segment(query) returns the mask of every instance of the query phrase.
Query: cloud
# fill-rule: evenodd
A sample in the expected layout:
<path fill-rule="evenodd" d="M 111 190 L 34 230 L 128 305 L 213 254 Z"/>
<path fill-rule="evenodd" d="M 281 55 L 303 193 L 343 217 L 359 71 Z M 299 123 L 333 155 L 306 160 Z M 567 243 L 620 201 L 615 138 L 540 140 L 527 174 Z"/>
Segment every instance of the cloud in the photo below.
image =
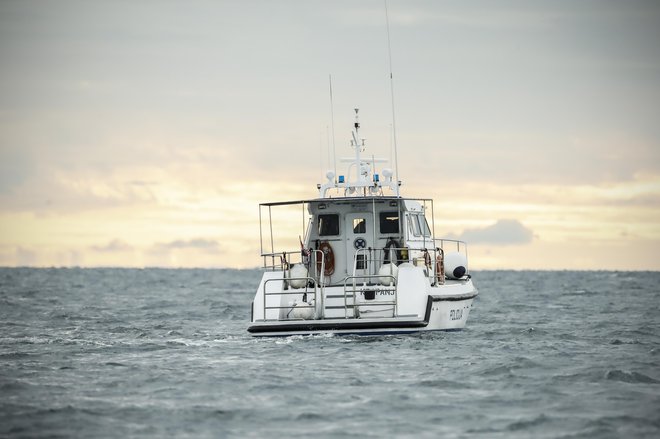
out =
<path fill-rule="evenodd" d="M 495 223 L 487 227 L 476 229 L 468 229 L 463 232 L 460 239 L 472 244 L 490 244 L 509 245 L 526 244 L 532 242 L 534 235 L 532 230 L 524 226 L 520 221 L 513 219 L 500 219 Z"/>
<path fill-rule="evenodd" d="M 144 254 L 146 265 L 151 266 L 174 267 L 179 267 L 204 266 L 217 261 L 222 254 L 221 250 L 222 248 L 218 241 L 204 238 L 193 238 L 191 239 L 177 239 L 172 241 L 157 243 L 151 246 Z"/>
<path fill-rule="evenodd" d="M 203 238 L 196 238 L 188 240 L 176 240 L 165 243 L 160 243 L 155 245 L 155 250 L 185 250 L 189 249 L 196 250 L 201 250 L 210 253 L 218 253 L 220 250 L 220 246 L 217 241 Z"/>
<path fill-rule="evenodd" d="M 66 171 L 62 168 L 58 169 L 50 165 L 37 165 L 38 173 L 14 185 L 0 177 L 0 212 L 33 212 L 39 214 L 57 214 L 95 210 L 102 210 L 140 206 L 154 206 L 158 204 L 155 192 L 156 188 L 151 186 L 145 181 L 137 181 L 133 178 L 135 174 L 152 172 L 150 168 L 139 167 L 121 172 L 104 172 L 89 170 Z"/>
<path fill-rule="evenodd" d="M 90 247 L 94 250 L 98 252 L 103 252 L 110 253 L 119 252 L 132 251 L 133 247 L 127 243 L 119 239 L 115 239 L 104 245 L 97 245 Z"/>

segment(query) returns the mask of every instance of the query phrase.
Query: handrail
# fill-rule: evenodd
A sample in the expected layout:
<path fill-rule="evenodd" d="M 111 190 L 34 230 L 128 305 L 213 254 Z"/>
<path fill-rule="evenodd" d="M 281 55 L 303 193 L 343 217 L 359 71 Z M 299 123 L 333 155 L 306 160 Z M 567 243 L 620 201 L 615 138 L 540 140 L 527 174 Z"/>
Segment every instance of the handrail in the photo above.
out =
<path fill-rule="evenodd" d="M 394 260 L 398 262 L 398 264 L 405 262 L 411 262 L 410 253 L 412 249 L 408 247 L 388 247 L 387 249 L 379 248 L 362 248 L 356 250 L 353 260 L 353 276 L 357 276 L 357 270 L 370 271 L 370 274 L 377 275 L 376 268 L 380 268 L 385 262 L 385 254 L 392 252 L 394 253 Z M 363 262 L 366 268 L 357 268 L 359 258 L 361 262 Z M 375 254 L 373 257 L 368 257 L 367 252 Z M 357 256 L 364 254 L 365 258 L 361 259 Z M 398 254 L 402 254 L 402 258 L 399 258 Z"/>
<path fill-rule="evenodd" d="M 264 282 L 263 291 L 263 302 L 264 314 L 263 312 L 264 321 L 267 320 L 267 310 L 278 309 L 292 309 L 295 307 L 289 306 L 267 306 L 267 296 L 296 295 L 304 295 L 310 293 L 313 295 L 314 305 L 300 305 L 300 308 L 311 308 L 316 307 L 318 294 L 317 293 L 318 288 L 315 280 L 311 277 L 301 277 L 297 278 L 290 278 L 287 280 L 305 280 L 307 284 L 312 283 L 314 286 L 313 291 L 307 291 L 307 285 L 304 291 L 286 290 L 280 290 L 273 292 L 267 292 L 267 284 L 270 282 L 277 282 L 286 281 L 286 279 L 268 279 Z M 279 317 L 275 320 L 281 320 Z M 291 320 L 299 320 L 297 319 L 288 319 Z M 294 306 L 298 307 L 299 305 Z"/>
<path fill-rule="evenodd" d="M 263 293 L 264 298 L 263 305 L 264 313 L 264 320 L 266 320 L 267 309 L 277 309 L 290 308 L 287 306 L 267 306 L 267 296 L 278 295 L 293 295 L 308 294 L 307 288 L 310 283 L 314 286 L 313 295 L 316 318 L 323 318 L 324 308 L 325 270 L 325 254 L 320 250 L 310 250 L 309 256 L 303 256 L 300 251 L 294 252 L 285 252 L 281 254 L 266 254 L 261 256 L 268 257 L 280 256 L 280 269 L 283 274 L 283 278 L 279 279 L 268 279 L 264 282 Z M 307 276 L 301 277 L 291 277 L 291 266 L 296 265 L 291 262 L 290 255 L 299 254 L 301 261 L 300 263 L 308 267 Z M 275 292 L 268 293 L 266 287 L 268 283 L 273 281 L 282 282 L 289 282 L 283 288 Z M 305 291 L 288 291 L 291 281 L 301 281 L 305 281 Z M 272 270 L 275 271 L 277 265 L 273 265 Z M 300 307 L 312 307 L 310 305 Z M 287 261 L 287 255 L 289 255 L 289 259 Z M 307 257 L 307 261 L 302 260 Z M 320 294 L 317 293 L 320 288 Z"/>
<path fill-rule="evenodd" d="M 352 279 L 352 284 L 353 318 L 359 317 L 359 311 L 356 311 L 356 298 L 355 294 L 358 289 L 356 282 L 358 279 L 362 280 L 363 287 L 372 286 L 379 283 L 383 277 L 390 278 L 392 287 L 381 285 L 380 290 L 394 290 L 395 298 L 392 303 L 380 301 L 360 304 L 365 306 L 386 305 L 392 304 L 394 307 L 394 316 L 398 311 L 398 289 L 396 279 L 393 275 L 383 275 L 377 274 L 376 269 L 384 265 L 386 251 L 389 253 L 393 252 L 395 260 L 410 262 L 410 257 L 409 249 L 404 247 L 400 248 L 390 247 L 386 249 L 376 248 L 365 248 L 357 249 L 354 255 L 353 264 L 352 276 L 347 276 L 344 280 L 344 300 L 345 318 L 348 318 L 348 299 L 347 283 L 349 279 Z M 399 259 L 398 255 L 406 251 L 405 258 Z M 358 259 L 363 264 L 362 268 L 358 268 Z M 358 270 L 363 270 L 362 274 L 358 274 Z M 368 282 L 372 280 L 377 282 Z"/>
<path fill-rule="evenodd" d="M 349 306 L 348 301 L 348 281 L 352 279 L 352 289 L 350 290 L 352 299 L 353 315 L 351 318 L 359 318 L 359 313 L 358 306 L 374 306 L 393 305 L 393 315 L 395 318 L 398 314 L 398 288 L 396 278 L 391 275 L 379 276 L 381 275 L 363 275 L 361 276 L 347 276 L 344 280 L 344 304 L 345 318 L 349 318 L 348 314 L 348 310 Z M 394 291 L 394 300 L 390 301 L 377 301 L 363 302 L 358 305 L 356 295 L 357 291 Z M 373 283 L 369 284 L 365 281 L 360 289 L 355 281 L 358 279 L 379 279 L 383 277 L 387 277 L 391 279 L 391 283 L 388 285 L 377 285 Z"/>
<path fill-rule="evenodd" d="M 313 257 L 311 262 L 315 268 L 315 278 L 319 281 L 321 292 L 319 301 L 315 301 L 315 305 L 317 305 L 317 315 L 321 318 L 323 318 L 324 311 L 325 307 L 324 302 L 325 278 L 325 254 L 320 250 L 313 250 L 311 254 Z M 318 259 L 317 259 L 320 254 L 320 270 L 319 268 Z"/>
<path fill-rule="evenodd" d="M 288 261 L 294 260 L 290 256 L 297 255 L 302 259 L 301 252 L 300 250 L 295 250 L 293 251 L 289 251 L 270 253 L 262 253 L 261 255 L 263 259 L 263 268 L 268 269 L 272 271 L 283 270 L 288 262 L 287 263 L 287 255 L 289 257 Z M 272 262 L 270 265 L 267 262 L 268 258 L 271 258 Z M 277 257 L 279 260 L 279 265 L 276 261 Z"/>
<path fill-rule="evenodd" d="M 421 259 L 427 270 L 427 275 L 433 277 L 432 281 L 432 285 L 441 285 L 445 283 L 444 266 L 443 262 L 448 242 L 456 245 L 457 251 L 464 252 L 467 260 L 467 243 L 459 240 L 441 238 L 443 239 L 433 239 L 433 244 L 438 245 L 432 248 L 390 247 L 386 249 L 376 248 L 364 248 L 356 250 L 353 260 L 352 275 L 356 277 L 374 276 L 379 278 L 378 271 L 385 263 L 386 252 L 390 252 L 389 259 L 401 262 L 412 262 L 416 267 Z M 469 273 L 469 268 L 466 263 L 466 269 Z"/>
<path fill-rule="evenodd" d="M 435 242 L 439 242 L 440 244 L 440 248 L 444 248 L 444 244 L 445 242 L 454 243 L 456 244 L 456 251 L 460 252 L 461 250 L 461 245 L 465 250 L 466 256 L 467 254 L 467 244 L 465 241 L 452 239 L 442 238 L 434 238 L 433 240 L 435 244 Z"/>
<path fill-rule="evenodd" d="M 292 266 L 296 264 L 303 264 L 309 266 L 315 263 L 314 268 L 315 277 L 319 279 L 324 285 L 325 281 L 325 255 L 321 250 L 309 249 L 305 249 L 310 255 L 303 255 L 303 251 L 299 250 L 291 251 L 287 251 L 276 253 L 265 253 L 261 255 L 263 259 L 263 268 L 270 271 L 286 271 Z M 268 264 L 268 258 L 271 258 L 271 265 Z M 275 262 L 277 257 L 280 262 Z"/>
<path fill-rule="evenodd" d="M 456 243 L 456 251 L 461 253 L 461 246 L 464 250 L 466 262 L 466 272 L 469 273 L 469 263 L 468 246 L 465 241 L 451 239 L 441 238 L 434 238 L 434 243 L 439 242 L 440 244 L 439 248 L 444 251 L 444 242 Z"/>

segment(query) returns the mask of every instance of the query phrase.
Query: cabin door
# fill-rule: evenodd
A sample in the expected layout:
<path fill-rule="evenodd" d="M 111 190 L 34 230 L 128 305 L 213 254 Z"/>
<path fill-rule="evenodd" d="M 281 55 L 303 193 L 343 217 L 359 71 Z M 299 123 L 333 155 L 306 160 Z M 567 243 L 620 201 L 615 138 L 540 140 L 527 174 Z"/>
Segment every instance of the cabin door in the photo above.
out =
<path fill-rule="evenodd" d="M 372 259 L 369 254 L 369 248 L 374 248 L 373 237 L 373 217 L 371 213 L 352 213 L 345 216 L 346 226 L 347 274 L 352 276 L 355 268 L 357 274 L 369 274 L 371 268 L 369 259 Z"/>

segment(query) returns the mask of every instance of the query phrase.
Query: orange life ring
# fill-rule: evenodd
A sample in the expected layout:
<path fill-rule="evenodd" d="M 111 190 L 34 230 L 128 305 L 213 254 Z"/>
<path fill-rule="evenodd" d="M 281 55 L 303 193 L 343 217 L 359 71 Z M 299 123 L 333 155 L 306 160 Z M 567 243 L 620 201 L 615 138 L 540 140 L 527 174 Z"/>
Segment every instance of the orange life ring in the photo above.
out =
<path fill-rule="evenodd" d="M 324 275 L 329 276 L 333 274 L 335 269 L 334 253 L 332 247 L 328 241 L 323 241 L 319 243 L 318 250 L 322 251 L 324 255 L 325 266 L 324 269 Z M 317 260 L 317 270 L 321 270 L 321 260 Z"/>

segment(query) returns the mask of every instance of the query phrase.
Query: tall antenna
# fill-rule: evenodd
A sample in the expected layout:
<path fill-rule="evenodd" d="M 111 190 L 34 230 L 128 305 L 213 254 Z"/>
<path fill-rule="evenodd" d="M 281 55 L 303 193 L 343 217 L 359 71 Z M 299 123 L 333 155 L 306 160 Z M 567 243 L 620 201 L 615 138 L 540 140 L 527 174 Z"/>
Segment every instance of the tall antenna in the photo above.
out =
<path fill-rule="evenodd" d="M 332 160 L 330 148 L 330 129 L 328 125 L 326 125 L 326 131 L 325 129 L 326 137 L 326 151 L 327 155 L 326 168 L 321 172 L 329 170 L 331 163 Z"/>
<path fill-rule="evenodd" d="M 390 37 L 389 18 L 387 4 L 387 0 L 384 0 L 386 20 L 387 30 L 388 54 L 389 61 L 390 79 L 391 102 L 392 116 L 392 131 L 395 163 L 396 195 L 400 196 L 398 169 L 398 157 L 397 150 L 396 129 L 395 116 L 394 93 L 393 82 L 391 46 Z"/>
<path fill-rule="evenodd" d="M 324 153 L 323 148 L 323 131 L 321 130 L 319 134 L 319 163 L 321 174 L 322 175 L 324 171 L 323 162 Z M 327 128 L 326 130 L 326 135 L 327 133 Z"/>
<path fill-rule="evenodd" d="M 332 85 L 332 79 L 330 74 L 329 76 L 329 90 L 330 94 L 331 114 L 332 139 L 333 155 L 333 168 L 335 176 L 337 175 L 336 163 L 335 140 L 334 114 L 333 96 Z"/>

